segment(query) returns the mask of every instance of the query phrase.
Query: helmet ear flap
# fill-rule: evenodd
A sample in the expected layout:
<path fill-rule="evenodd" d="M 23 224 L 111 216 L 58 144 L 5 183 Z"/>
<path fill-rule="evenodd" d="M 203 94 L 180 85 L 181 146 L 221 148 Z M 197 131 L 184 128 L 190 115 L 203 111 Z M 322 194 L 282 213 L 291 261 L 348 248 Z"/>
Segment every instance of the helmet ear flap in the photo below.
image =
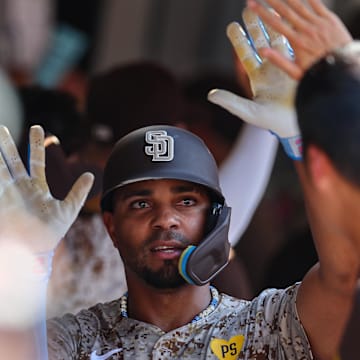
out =
<path fill-rule="evenodd" d="M 207 221 L 205 227 L 205 235 L 208 235 L 214 228 L 217 222 L 219 216 L 223 207 L 223 205 L 217 202 L 213 202 L 210 207 L 208 216 Z"/>
<path fill-rule="evenodd" d="M 229 260 L 230 244 L 227 237 L 230 221 L 231 208 L 217 203 L 216 206 L 212 207 L 209 224 L 213 221 L 212 228 L 203 241 L 197 246 L 188 246 L 183 252 L 179 260 L 178 267 L 179 272 L 181 275 L 188 283 L 201 286 L 209 282 L 227 265 Z"/>

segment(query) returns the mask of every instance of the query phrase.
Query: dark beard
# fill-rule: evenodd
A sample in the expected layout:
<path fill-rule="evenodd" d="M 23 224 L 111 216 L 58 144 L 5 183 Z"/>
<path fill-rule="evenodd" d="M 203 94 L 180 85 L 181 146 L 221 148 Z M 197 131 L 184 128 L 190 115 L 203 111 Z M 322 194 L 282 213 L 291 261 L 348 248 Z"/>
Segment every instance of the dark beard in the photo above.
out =
<path fill-rule="evenodd" d="M 126 265 L 135 273 L 149 285 L 159 289 L 174 289 L 182 286 L 186 284 L 186 280 L 181 276 L 178 270 L 178 260 L 164 260 L 163 264 L 160 269 L 156 270 L 156 271 L 149 268 L 146 264 L 146 260 L 141 257 L 134 254 L 134 256 L 129 256 L 129 259 Z M 181 234 L 174 231 L 155 231 L 146 241 L 144 245 L 145 249 L 150 247 L 152 242 L 158 239 L 175 239 L 182 243 L 186 248 L 191 242 Z"/>
<path fill-rule="evenodd" d="M 149 285 L 159 289 L 172 289 L 180 287 L 186 284 L 185 280 L 180 274 L 178 270 L 177 266 L 173 261 L 169 260 L 165 260 L 162 268 L 156 271 L 152 271 L 152 270 L 146 267 L 141 267 L 143 268 L 138 267 L 136 272 L 138 276 L 142 278 Z"/>

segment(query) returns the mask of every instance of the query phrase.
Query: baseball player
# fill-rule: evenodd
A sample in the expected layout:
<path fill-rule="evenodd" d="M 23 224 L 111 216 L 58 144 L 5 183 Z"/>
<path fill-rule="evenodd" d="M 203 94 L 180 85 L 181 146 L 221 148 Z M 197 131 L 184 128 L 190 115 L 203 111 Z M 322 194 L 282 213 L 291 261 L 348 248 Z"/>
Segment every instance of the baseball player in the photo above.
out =
<path fill-rule="evenodd" d="M 302 184 L 320 261 L 301 282 L 282 290 L 271 289 L 264 291 L 252 301 L 245 301 L 222 294 L 208 284 L 212 278 L 226 266 L 230 246 L 227 237 L 231 211 L 219 185 L 217 168 L 214 159 L 202 141 L 193 134 L 179 128 L 168 126 L 152 126 L 133 131 L 117 142 L 105 168 L 101 203 L 104 222 L 114 245 L 123 258 L 129 291 L 119 299 L 84 310 L 75 315 L 70 314 L 47 322 L 50 359 L 262 359 L 330 359 L 336 354 L 352 304 L 360 263 L 357 227 L 345 220 L 344 210 L 351 208 L 355 215 L 360 211 L 354 198 L 359 192 L 337 169 L 322 148 L 306 143 L 303 161 L 296 164 Z M 52 252 L 76 216 L 92 184 L 93 177 L 86 172 L 79 178 L 64 201 L 55 200 L 49 193 L 44 172 L 44 135 L 41 127 L 33 126 L 30 132 L 30 175 L 19 159 L 15 145 L 6 128 L 0 127 L 1 202 L 7 206 L 1 206 L 2 234 L 11 234 L 16 242 L 26 242 L 33 252 L 38 254 L 44 278 L 50 273 Z M 292 53 L 285 38 L 269 29 L 265 37 L 260 20 L 248 8 L 244 14 L 254 45 L 249 47 L 249 35 L 244 35 L 240 27 L 229 27 L 229 33 L 249 74 L 255 97 L 252 102 L 243 102 L 231 93 L 225 103 L 249 115 L 244 120 L 257 117 L 261 126 L 269 125 L 270 118 L 275 116 L 274 127 L 268 126 L 280 139 L 287 153 L 297 161 L 303 156 L 293 103 L 297 84 L 265 58 L 258 62 L 258 50 L 265 44 L 290 60 Z M 310 10 L 326 22 L 327 12 L 320 13 L 321 3 L 311 0 Z M 347 46 L 351 41 L 344 30 L 342 39 L 335 39 L 328 51 L 338 46 Z M 275 86 L 273 97 L 264 87 L 268 89 Z M 224 99 L 218 91 L 218 104 Z M 315 26 L 313 32 L 324 31 Z M 16 217 L 18 228 L 13 226 Z"/>

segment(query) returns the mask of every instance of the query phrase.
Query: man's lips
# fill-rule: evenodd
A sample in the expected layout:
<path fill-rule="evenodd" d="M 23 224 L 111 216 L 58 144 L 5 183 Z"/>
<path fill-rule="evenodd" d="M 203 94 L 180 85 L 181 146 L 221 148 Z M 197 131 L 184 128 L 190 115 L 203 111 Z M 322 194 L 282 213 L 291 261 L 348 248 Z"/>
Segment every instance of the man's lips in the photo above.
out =
<path fill-rule="evenodd" d="M 157 257 L 163 259 L 171 259 L 176 258 L 180 256 L 182 252 L 186 247 L 185 245 L 178 242 L 171 241 L 168 241 L 159 243 L 151 245 L 150 251 Z"/>

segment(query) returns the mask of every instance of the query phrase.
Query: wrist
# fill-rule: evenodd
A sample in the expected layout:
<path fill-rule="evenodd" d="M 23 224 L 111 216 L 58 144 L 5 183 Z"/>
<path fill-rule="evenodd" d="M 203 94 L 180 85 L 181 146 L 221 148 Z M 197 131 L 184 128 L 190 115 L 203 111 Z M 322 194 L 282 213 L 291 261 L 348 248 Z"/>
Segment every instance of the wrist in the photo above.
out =
<path fill-rule="evenodd" d="M 11 329 L 26 329 L 31 327 L 38 322 L 41 317 L 45 307 L 46 301 L 46 289 L 51 270 L 51 265 L 52 253 L 33 254 L 29 249 L 20 244 L 1 244 L 0 249 L 0 273 L 1 277 L 0 286 L 0 296 L 1 300 L 0 317 L 0 327 Z"/>
<path fill-rule="evenodd" d="M 302 139 L 300 134 L 290 137 L 285 138 L 281 137 L 280 137 L 276 134 L 272 132 L 273 136 L 274 135 L 278 138 L 282 145 L 284 150 L 288 157 L 289 157 L 293 160 L 302 160 Z"/>
<path fill-rule="evenodd" d="M 360 55 L 360 40 L 351 40 L 353 41 L 349 41 L 345 44 L 335 49 L 333 52 L 334 53 L 338 55 L 351 55 L 357 57 L 359 57 Z"/>
<path fill-rule="evenodd" d="M 54 254 L 54 250 L 50 250 L 52 251 L 43 252 L 34 254 L 34 258 L 32 270 L 31 274 L 32 278 L 40 280 L 48 280 L 51 274 L 52 268 L 52 262 Z"/>

